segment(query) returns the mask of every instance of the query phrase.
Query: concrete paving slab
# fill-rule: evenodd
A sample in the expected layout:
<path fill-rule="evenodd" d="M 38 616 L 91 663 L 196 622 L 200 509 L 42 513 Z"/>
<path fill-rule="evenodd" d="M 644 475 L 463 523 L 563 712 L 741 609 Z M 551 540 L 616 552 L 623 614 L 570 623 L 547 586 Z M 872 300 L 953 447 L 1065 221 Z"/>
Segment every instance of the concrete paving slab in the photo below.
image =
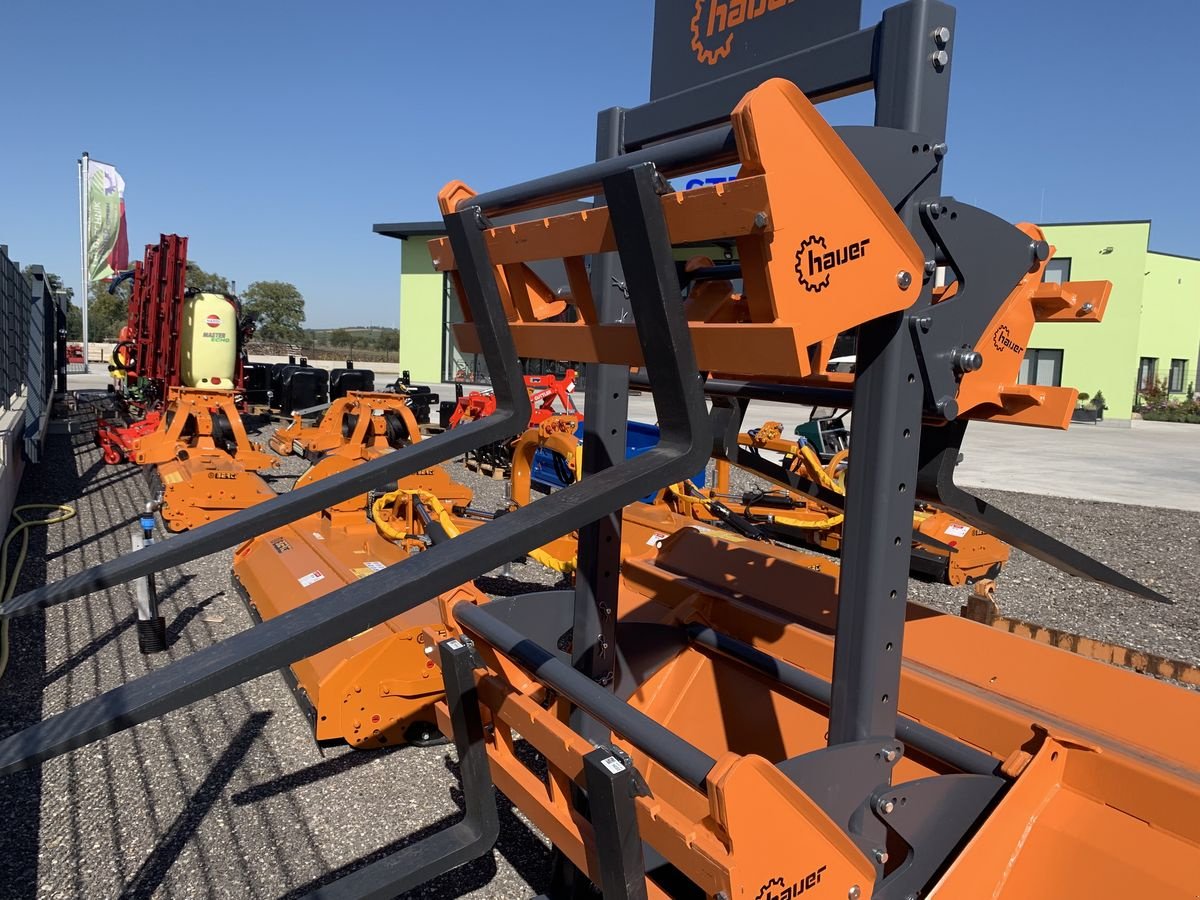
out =
<path fill-rule="evenodd" d="M 968 428 L 958 480 L 961 485 L 1071 498 L 1200 511 L 1200 425 L 1134 420 L 1132 426 L 1076 425 L 1064 432 L 975 422 Z"/>

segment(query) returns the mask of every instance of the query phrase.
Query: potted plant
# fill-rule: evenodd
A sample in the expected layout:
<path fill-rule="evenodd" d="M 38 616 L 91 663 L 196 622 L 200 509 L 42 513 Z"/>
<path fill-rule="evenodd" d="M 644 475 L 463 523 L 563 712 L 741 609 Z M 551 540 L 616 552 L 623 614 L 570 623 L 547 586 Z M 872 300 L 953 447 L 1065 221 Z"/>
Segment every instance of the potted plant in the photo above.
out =
<path fill-rule="evenodd" d="M 1091 400 L 1091 404 L 1095 410 L 1097 421 L 1103 420 L 1103 413 L 1108 408 L 1102 392 L 1098 390 Z"/>
<path fill-rule="evenodd" d="M 1082 422 L 1095 423 L 1098 419 L 1097 411 L 1095 407 L 1087 403 L 1091 398 L 1089 394 L 1085 393 L 1079 393 L 1077 400 L 1077 405 L 1072 414 L 1071 422 Z"/>

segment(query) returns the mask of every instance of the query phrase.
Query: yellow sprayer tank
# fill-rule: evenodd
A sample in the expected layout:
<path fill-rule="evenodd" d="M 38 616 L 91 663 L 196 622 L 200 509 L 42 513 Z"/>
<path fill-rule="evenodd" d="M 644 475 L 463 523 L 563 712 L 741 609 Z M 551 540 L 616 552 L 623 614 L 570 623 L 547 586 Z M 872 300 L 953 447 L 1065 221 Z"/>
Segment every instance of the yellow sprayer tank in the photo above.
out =
<path fill-rule="evenodd" d="M 222 295 L 213 293 L 197 293 L 185 299 L 181 343 L 181 378 L 183 386 L 219 390 L 233 390 L 236 370 L 238 316 L 235 302 Z"/>

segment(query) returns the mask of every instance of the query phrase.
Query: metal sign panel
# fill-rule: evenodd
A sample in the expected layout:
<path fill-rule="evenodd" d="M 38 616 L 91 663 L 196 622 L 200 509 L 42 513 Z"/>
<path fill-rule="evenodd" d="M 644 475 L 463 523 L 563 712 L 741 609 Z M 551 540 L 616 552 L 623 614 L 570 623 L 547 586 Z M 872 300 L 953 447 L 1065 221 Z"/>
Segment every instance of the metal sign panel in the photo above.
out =
<path fill-rule="evenodd" d="M 656 0 L 650 100 L 655 100 L 770 61 L 859 30 L 862 0 Z"/>

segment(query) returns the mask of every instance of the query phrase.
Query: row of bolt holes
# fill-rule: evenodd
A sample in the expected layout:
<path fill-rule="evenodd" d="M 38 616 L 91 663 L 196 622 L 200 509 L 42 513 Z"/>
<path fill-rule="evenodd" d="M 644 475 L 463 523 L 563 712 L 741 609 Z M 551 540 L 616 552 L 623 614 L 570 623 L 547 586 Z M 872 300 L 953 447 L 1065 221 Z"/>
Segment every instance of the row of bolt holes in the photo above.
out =
<path fill-rule="evenodd" d="M 907 439 L 911 437 L 911 429 L 905 428 L 902 433 L 903 438 Z M 899 493 L 905 493 L 907 489 L 906 483 L 901 482 L 898 487 Z M 889 641 L 885 645 L 885 652 L 891 652 L 894 648 L 893 643 Z M 912 372 L 907 375 L 907 382 L 911 384 L 915 382 L 915 376 Z M 880 701 L 884 704 L 889 703 L 890 698 L 888 694 L 883 694 Z M 896 590 L 889 591 L 889 598 L 895 600 L 899 594 Z M 894 540 L 894 545 L 898 547 L 902 546 L 902 538 L 898 536 Z M 917 148 L 914 144 L 913 152 L 917 152 Z M 924 149 L 928 151 L 928 144 Z"/>

